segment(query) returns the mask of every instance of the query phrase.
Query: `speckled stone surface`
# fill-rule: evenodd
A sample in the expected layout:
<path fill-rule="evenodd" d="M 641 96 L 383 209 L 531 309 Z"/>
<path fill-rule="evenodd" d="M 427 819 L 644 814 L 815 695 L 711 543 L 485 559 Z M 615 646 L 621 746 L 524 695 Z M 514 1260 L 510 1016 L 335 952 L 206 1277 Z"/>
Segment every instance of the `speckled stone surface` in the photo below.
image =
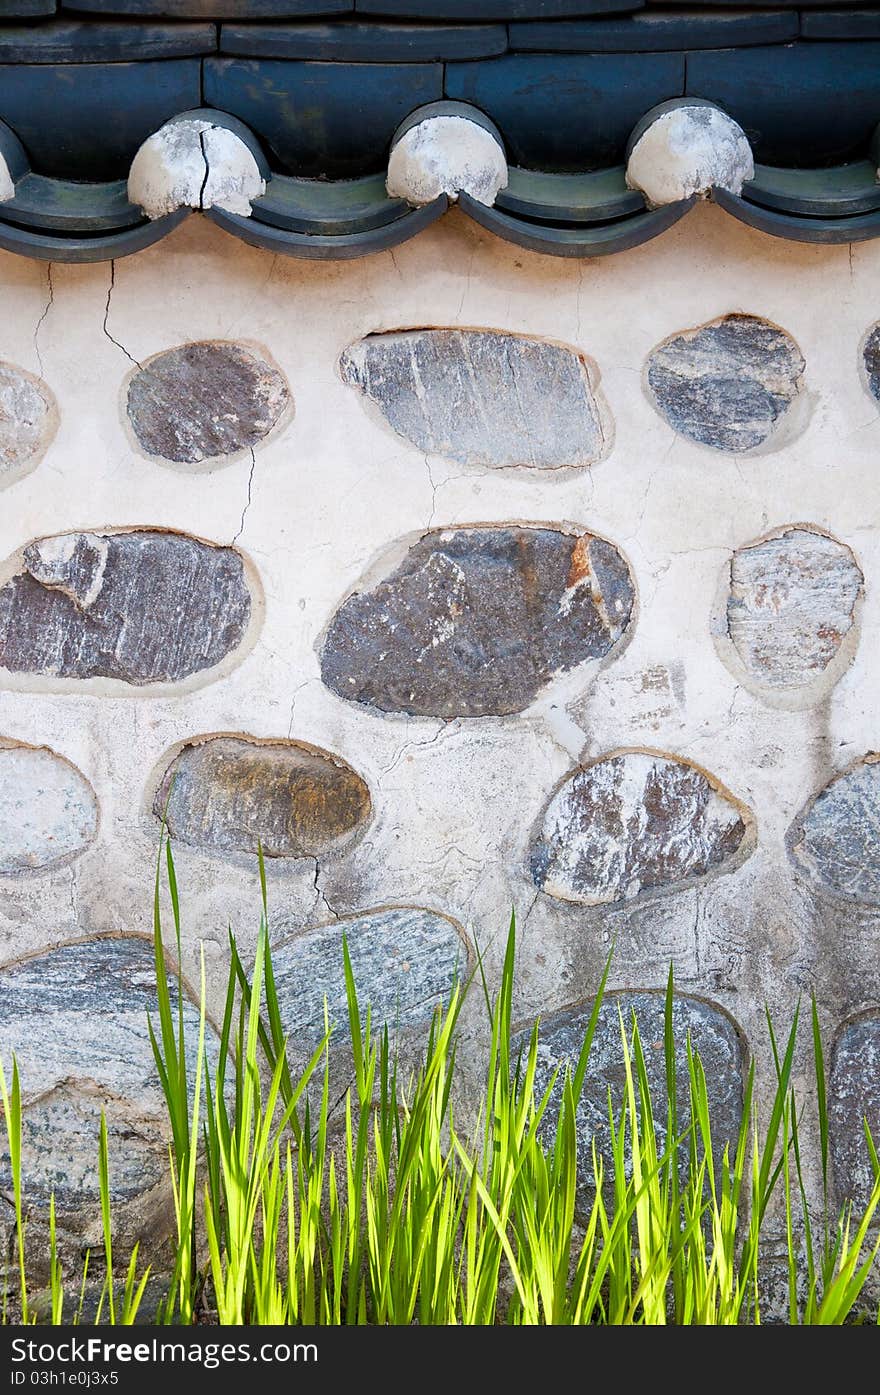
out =
<path fill-rule="evenodd" d="M 292 742 L 256 742 L 237 737 L 219 736 L 186 746 L 170 765 L 154 799 L 154 812 L 161 818 L 165 813 L 169 830 L 175 840 L 220 852 L 242 851 L 256 853 L 260 844 L 266 857 L 299 857 L 320 855 L 346 842 L 371 817 L 370 793 L 363 779 L 341 758 L 329 752 Z"/>
<path fill-rule="evenodd" d="M 713 872 L 720 872 L 744 851 L 751 819 L 727 791 L 696 767 L 666 755 L 637 751 L 615 753 L 573 773 L 549 800 L 532 851 L 533 881 L 546 893 L 559 899 L 591 905 L 628 901 L 645 894 L 678 889 Z"/>
<path fill-rule="evenodd" d="M 608 442 L 585 359 L 574 350 L 553 342 L 488 331 L 440 329 L 422 329 L 368 336 L 348 349 L 340 361 L 343 380 L 362 391 L 395 431 L 422 451 L 473 466 L 552 469 L 591 465 L 604 455 Z"/>
<path fill-rule="evenodd" d="M 880 1135 L 880 1013 L 871 1012 L 845 1025 L 836 1038 L 832 1053 L 828 1094 L 829 1126 L 834 1187 L 840 1204 L 851 1198 L 856 1206 L 864 1209 L 873 1189 L 874 1175 L 864 1129 L 866 1119 L 876 1146 Z"/>
<path fill-rule="evenodd" d="M 529 706 L 554 675 L 608 655 L 622 637 L 631 619 L 635 587 L 627 564 L 613 544 L 587 534 L 577 535 L 546 527 L 479 527 L 428 532 L 411 547 L 403 561 L 383 580 L 353 594 L 335 611 L 321 653 L 322 680 L 342 697 L 387 711 L 442 717 L 500 715 L 518 712 Z"/>
<path fill-rule="evenodd" d="M 94 838 L 98 825 L 98 808 L 95 793 L 86 778 L 69 762 L 48 749 L 31 747 L 0 740 L 0 876 L 28 870 L 42 870 L 70 859 L 85 849 Z"/>
<path fill-rule="evenodd" d="M 0 362 L 0 486 L 21 477 L 34 467 L 54 434 L 56 425 L 56 409 L 53 397 L 47 385 L 40 379 L 10 363 Z"/>
<path fill-rule="evenodd" d="M 880 906 L 880 755 L 870 754 L 847 771 L 835 777 L 810 801 L 789 830 L 788 847 L 793 863 L 816 889 L 834 896 L 872 906 Z"/>

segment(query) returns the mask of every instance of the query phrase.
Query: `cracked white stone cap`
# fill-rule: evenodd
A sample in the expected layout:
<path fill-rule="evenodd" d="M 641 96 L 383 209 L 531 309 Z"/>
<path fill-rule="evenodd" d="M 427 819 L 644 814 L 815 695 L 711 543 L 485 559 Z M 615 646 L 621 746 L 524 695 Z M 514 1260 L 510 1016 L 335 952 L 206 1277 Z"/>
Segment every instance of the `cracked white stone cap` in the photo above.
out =
<path fill-rule="evenodd" d="M 14 197 L 15 189 L 15 185 L 6 161 L 1 152 L 0 154 L 0 202 L 4 202 Z"/>
<path fill-rule="evenodd" d="M 754 159 L 748 139 L 740 126 L 727 114 L 710 103 L 684 100 L 662 105 L 646 115 L 636 128 L 631 139 L 626 171 L 626 185 L 641 192 L 650 207 L 658 207 L 697 196 L 706 198 L 713 188 L 721 188 L 739 196 L 744 182 L 754 177 Z"/>
<path fill-rule="evenodd" d="M 216 206 L 228 212 L 247 217 L 251 215 L 251 200 L 265 193 L 266 181 L 255 154 L 237 132 L 211 120 L 209 116 L 194 114 L 173 118 L 147 139 L 136 153 L 129 172 L 128 195 L 130 202 L 141 207 L 151 220 L 165 216 L 182 207 L 205 210 Z"/>
<path fill-rule="evenodd" d="M 418 112 L 404 122 L 394 139 L 389 160 L 386 185 L 389 196 L 402 198 L 414 206 L 426 205 L 444 193 L 453 202 L 463 192 L 482 204 L 492 206 L 500 189 L 508 184 L 507 160 L 500 137 L 487 121 L 476 120 L 468 115 L 466 107 L 456 110 L 452 103 L 425 108 L 421 120 Z"/>

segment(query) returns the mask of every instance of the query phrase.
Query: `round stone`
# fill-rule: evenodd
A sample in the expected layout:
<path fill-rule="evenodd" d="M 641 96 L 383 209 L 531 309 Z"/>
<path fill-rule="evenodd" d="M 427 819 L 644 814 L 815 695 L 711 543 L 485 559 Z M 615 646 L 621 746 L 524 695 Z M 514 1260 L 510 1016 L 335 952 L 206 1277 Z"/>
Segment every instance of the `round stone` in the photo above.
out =
<path fill-rule="evenodd" d="M 57 411 L 53 395 L 41 380 L 10 363 L 0 362 L 0 486 L 13 482 L 35 468 L 55 433 L 57 422 Z"/>
<path fill-rule="evenodd" d="M 98 823 L 97 800 L 91 785 L 73 765 L 50 750 L 0 740 L 0 874 L 9 875 L 24 871 L 41 870 L 77 856 L 89 845 L 96 835 Z"/>

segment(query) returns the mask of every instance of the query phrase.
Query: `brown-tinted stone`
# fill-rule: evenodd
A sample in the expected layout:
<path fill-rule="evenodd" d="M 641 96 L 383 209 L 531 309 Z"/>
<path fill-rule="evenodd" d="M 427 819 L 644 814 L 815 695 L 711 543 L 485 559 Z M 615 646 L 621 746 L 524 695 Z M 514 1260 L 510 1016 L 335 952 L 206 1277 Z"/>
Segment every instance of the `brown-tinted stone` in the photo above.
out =
<path fill-rule="evenodd" d="M 18 572 L 0 589 L 0 667 L 14 673 L 77 680 L 107 678 L 135 686 L 178 681 L 216 666 L 242 643 L 251 618 L 251 597 L 240 554 L 230 547 L 216 547 L 184 534 L 148 530 L 117 533 L 76 533 L 41 539 L 25 547 Z"/>
<path fill-rule="evenodd" d="M 54 399 L 46 384 L 39 379 L 10 363 L 0 362 L 0 485 L 13 482 L 35 467 L 55 432 L 57 415 Z"/>
<path fill-rule="evenodd" d="M 240 851 L 255 853 L 260 844 L 266 857 L 318 856 L 345 843 L 367 822 L 371 811 L 370 791 L 361 777 L 341 758 L 318 748 L 290 741 L 260 742 L 237 736 L 216 736 L 186 746 L 170 765 L 154 800 L 154 811 L 160 818 L 167 809 L 167 825 L 172 836 L 182 842 L 223 852 Z"/>
<path fill-rule="evenodd" d="M 829 1127 L 834 1184 L 840 1205 L 851 1199 L 859 1209 L 865 1207 L 873 1190 L 874 1174 L 864 1129 L 866 1119 L 876 1146 L 880 1147 L 880 1013 L 872 1012 L 845 1025 L 837 1037 L 832 1052 L 828 1096 Z"/>
<path fill-rule="evenodd" d="M 861 595 L 864 577 L 850 549 L 824 533 L 801 527 L 794 527 L 738 550 L 732 558 L 726 615 L 729 636 L 746 670 L 759 686 L 780 690 L 804 687 L 820 677 L 835 657 L 854 622 L 855 607 Z"/>
<path fill-rule="evenodd" d="M 469 465 L 550 469 L 592 465 L 604 455 L 607 444 L 586 361 L 576 350 L 548 341 L 486 330 L 421 329 L 371 335 L 352 346 L 341 358 L 342 379 L 360 390 L 382 413 L 396 433 L 423 451 Z"/>
<path fill-rule="evenodd" d="M 609 1093 L 616 1124 L 620 1118 L 626 1090 L 621 1028 L 621 1013 L 628 1038 L 632 1040 L 632 1020 L 635 1013 L 646 1066 L 660 1151 L 665 1147 L 668 1097 L 664 1046 L 665 994 L 658 992 L 618 992 L 606 994 L 600 1008 L 583 1087 L 576 1109 L 579 1200 L 582 1206 L 594 1190 L 593 1143 L 608 1177 L 613 1167 L 609 1114 Z M 672 1023 L 677 1069 L 676 1096 L 682 1128 L 689 1122 L 687 1086 L 687 1043 L 689 1038 L 705 1069 L 716 1160 L 720 1162 L 725 1142 L 736 1140 L 742 1116 L 745 1055 L 743 1041 L 733 1021 L 718 1006 L 676 993 L 673 1000 Z M 565 1070 L 574 1071 L 585 1037 L 594 1003 L 590 1002 L 549 1017 L 540 1023 L 535 1089 L 537 1099 L 549 1088 L 554 1072 L 559 1071 L 541 1128 L 545 1142 L 552 1143 L 560 1113 Z M 529 1033 L 523 1032 L 515 1040 L 515 1047 L 527 1052 Z"/>
<path fill-rule="evenodd" d="M 880 755 L 870 754 L 847 771 L 833 778 L 804 809 L 789 831 L 788 846 L 792 860 L 815 888 L 833 896 L 874 906 L 880 905 Z"/>
<path fill-rule="evenodd" d="M 625 902 L 641 895 L 679 889 L 708 874 L 726 871 L 747 852 L 752 818 L 727 790 L 697 767 L 670 755 L 635 750 L 614 753 L 572 773 L 552 797 L 543 816 L 531 856 L 534 882 L 548 894 L 562 900 L 591 905 Z"/>
<path fill-rule="evenodd" d="M 554 675 L 608 655 L 626 632 L 634 606 L 634 586 L 627 564 L 613 544 L 587 534 L 575 535 L 550 527 L 497 526 L 432 531 L 418 540 L 393 572 L 375 586 L 354 593 L 338 609 L 329 626 L 321 657 L 323 681 L 342 697 L 387 711 L 445 718 L 510 714 L 528 707 Z"/>
<path fill-rule="evenodd" d="M 805 364 L 797 345 L 782 329 L 754 315 L 730 314 L 699 328 L 684 331 L 660 344 L 648 357 L 647 386 L 655 407 L 674 429 L 691 440 L 720 451 L 738 453 L 756 449 L 769 440 L 799 392 Z"/>
<path fill-rule="evenodd" d="M 134 432 L 145 453 L 181 464 L 196 465 L 207 459 L 228 456 L 256 445 L 275 425 L 289 404 L 289 389 L 280 372 L 253 349 L 243 344 L 210 341 L 187 344 L 157 355 L 134 373 L 128 387 L 127 412 Z"/>

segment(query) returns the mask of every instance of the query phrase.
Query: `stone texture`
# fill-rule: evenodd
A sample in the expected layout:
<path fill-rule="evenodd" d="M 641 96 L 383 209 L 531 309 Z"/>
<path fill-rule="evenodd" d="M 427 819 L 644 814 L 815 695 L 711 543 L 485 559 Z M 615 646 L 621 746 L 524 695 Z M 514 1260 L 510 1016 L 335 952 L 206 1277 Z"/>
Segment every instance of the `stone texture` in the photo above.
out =
<path fill-rule="evenodd" d="M 789 831 L 788 844 L 792 860 L 818 890 L 869 905 L 880 905 L 880 755 L 870 754 L 850 769 L 833 778 L 807 806 Z"/>
<path fill-rule="evenodd" d="M 294 742 L 259 742 L 240 737 L 219 736 L 186 746 L 170 765 L 154 800 L 154 812 L 161 817 L 167 806 L 167 824 L 173 838 L 189 844 L 221 852 L 243 851 L 255 854 L 260 844 L 266 857 L 301 857 L 322 855 L 349 840 L 370 819 L 371 801 L 367 784 L 345 761 L 329 752 Z"/>
<path fill-rule="evenodd" d="M 857 1208 L 865 1208 L 873 1189 L 874 1175 L 862 1121 L 866 1118 L 876 1147 L 880 1138 L 880 1014 L 873 1012 L 843 1026 L 833 1047 L 828 1091 L 829 1126 L 833 1177 L 839 1204 L 851 1198 Z"/>
<path fill-rule="evenodd" d="M 47 748 L 30 747 L 0 739 L 0 874 L 7 875 L 29 870 L 41 870 L 76 856 L 94 839 L 98 825 L 98 809 L 95 794 L 85 777 L 70 763 Z"/>
<path fill-rule="evenodd" d="M 871 394 L 876 400 L 880 402 L 880 323 L 873 326 L 866 337 L 863 347 L 863 364 L 868 388 Z"/>
<path fill-rule="evenodd" d="M 768 442 L 800 390 L 805 364 L 797 345 L 785 332 L 759 317 L 732 313 L 699 328 L 682 332 L 659 345 L 647 359 L 647 388 L 656 408 L 675 430 L 696 443 L 721 451 L 739 453 L 756 449 Z"/>
<path fill-rule="evenodd" d="M 353 345 L 342 357 L 340 366 L 344 381 L 360 390 L 379 410 L 395 432 L 424 452 L 473 466 L 554 469 L 591 465 L 604 456 L 608 444 L 586 362 L 578 352 L 556 343 L 509 334 L 478 330 L 425 329 L 371 335 Z"/>
<path fill-rule="evenodd" d="M 634 145 L 627 162 L 626 179 L 628 186 L 641 191 L 650 207 L 657 207 L 698 196 L 705 197 L 716 186 L 739 196 L 744 182 L 754 178 L 754 162 L 749 142 L 740 126 L 724 112 L 709 105 L 683 104 L 658 114 Z"/>
<path fill-rule="evenodd" d="M 155 356 L 133 375 L 128 386 L 127 411 L 136 438 L 147 454 L 191 466 L 253 448 L 276 424 L 289 403 L 289 391 L 283 376 L 253 349 L 245 345 L 217 340 L 186 344 Z"/>
<path fill-rule="evenodd" d="M 614 753 L 576 771 L 563 782 L 546 807 L 532 851 L 533 881 L 546 893 L 561 900 L 593 905 L 623 902 L 648 893 L 677 890 L 712 873 L 723 872 L 746 849 L 752 820 L 731 794 L 699 768 L 670 755 L 633 750 Z"/>
<path fill-rule="evenodd" d="M 54 399 L 46 384 L 39 379 L 10 363 L 0 362 L 0 485 L 10 483 L 35 468 L 55 432 L 57 415 Z M 0 195 L 2 195 L 2 180 L 0 180 Z"/>
<path fill-rule="evenodd" d="M 151 1188 L 166 1169 L 164 1110 L 148 1032 L 148 1013 L 155 1019 L 158 1007 L 152 943 L 138 938 L 106 938 L 68 945 L 0 970 L 0 1058 L 9 1079 L 14 1053 L 19 1067 L 24 1105 L 25 1178 L 27 1195 L 37 1210 L 46 1209 L 53 1186 L 61 1210 L 75 1210 L 79 1203 L 88 1203 L 81 1223 L 94 1224 L 95 1169 L 101 1106 L 107 1111 L 110 1140 L 111 1193 L 122 1203 Z M 188 1000 L 184 1005 L 185 1031 L 194 1050 L 198 1031 L 198 1012 Z M 0 1153 L 0 1189 L 8 1186 L 8 1154 Z M 172 999 L 176 1006 L 176 980 L 169 976 Z"/>
<path fill-rule="evenodd" d="M 743 665 L 757 684 L 774 690 L 804 687 L 820 677 L 835 657 L 854 622 L 855 607 L 861 595 L 864 577 L 850 549 L 827 535 L 807 528 L 795 527 L 737 550 L 731 559 L 729 591 L 726 610 L 728 633 Z"/>
<path fill-rule="evenodd" d="M 445 718 L 508 714 L 525 710 L 554 675 L 609 654 L 630 624 L 635 588 L 625 560 L 612 544 L 588 534 L 574 535 L 553 528 L 509 526 L 437 530 L 423 535 L 389 576 L 344 601 L 330 623 L 321 657 L 323 681 L 342 697 L 387 711 Z"/>
<path fill-rule="evenodd" d="M 615 1120 L 619 1120 L 625 1094 L 625 1076 L 620 1014 L 630 1042 L 632 1038 L 632 1017 L 635 1012 L 649 1081 L 659 1146 L 664 1147 L 667 1099 L 664 1048 L 665 994 L 657 992 L 618 992 L 606 994 L 601 1007 L 583 1088 L 576 1110 L 579 1199 L 582 1206 L 594 1190 L 593 1143 L 608 1172 L 613 1163 L 608 1112 L 609 1091 Z M 719 1162 L 725 1141 L 737 1138 L 743 1107 L 744 1047 L 734 1022 L 715 1005 L 677 994 L 672 1007 L 677 1069 L 677 1101 L 683 1127 L 687 1120 L 687 1035 L 705 1066 L 714 1143 Z M 543 1138 L 552 1143 L 560 1113 L 565 1069 L 574 1070 L 594 1005 L 590 1002 L 547 1018 L 540 1026 L 535 1091 L 539 1098 L 547 1088 L 555 1071 L 559 1071 L 542 1125 Z M 529 1032 L 523 1032 L 514 1040 L 517 1048 L 528 1050 Z"/>
<path fill-rule="evenodd" d="M 459 116 L 443 115 L 429 118 L 410 128 L 392 148 L 388 166 L 387 189 L 390 196 L 403 198 L 415 206 L 425 205 L 445 193 L 454 202 L 462 191 L 484 205 L 492 206 L 499 191 L 508 185 L 508 173 L 504 150 L 491 132 L 475 122 Z"/>
<path fill-rule="evenodd" d="M 38 540 L 24 549 L 19 571 L 0 589 L 0 667 L 14 673 L 78 680 L 105 678 L 136 686 L 181 680 L 214 667 L 242 643 L 251 617 L 251 598 L 241 557 L 233 548 L 213 546 L 184 534 L 148 530 L 119 533 L 74 533 Z"/>
<path fill-rule="evenodd" d="M 392 1034 L 427 1027 L 436 1006 L 447 1002 L 454 984 L 467 978 L 467 953 L 460 929 L 448 917 L 422 908 L 404 907 L 362 913 L 281 941 L 272 951 L 273 965 L 284 1027 L 293 1057 L 309 1057 L 324 1036 L 324 1001 L 326 996 L 330 1024 L 346 1035 L 348 1019 L 343 953 L 343 935 L 347 942 L 362 1015 L 370 1005 L 373 1030 L 380 1031 L 385 1023 Z"/>

